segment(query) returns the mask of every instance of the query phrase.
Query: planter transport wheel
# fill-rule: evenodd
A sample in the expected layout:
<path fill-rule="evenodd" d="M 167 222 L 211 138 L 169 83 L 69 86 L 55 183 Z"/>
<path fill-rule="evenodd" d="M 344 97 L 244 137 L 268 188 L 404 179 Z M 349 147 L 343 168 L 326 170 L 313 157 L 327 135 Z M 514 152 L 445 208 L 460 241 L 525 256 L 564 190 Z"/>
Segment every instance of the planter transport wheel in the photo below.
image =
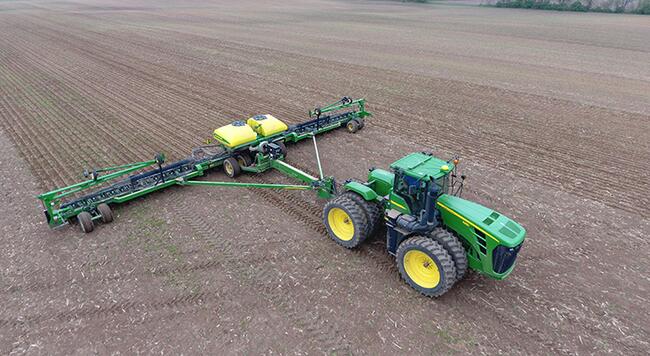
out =
<path fill-rule="evenodd" d="M 252 163 L 252 159 L 250 155 L 246 153 L 241 153 L 243 154 L 238 154 L 235 158 L 240 166 L 241 167 L 247 167 L 251 165 Z"/>
<path fill-rule="evenodd" d="M 235 158 L 231 157 L 224 160 L 223 165 L 224 171 L 229 178 L 233 178 L 237 176 L 241 173 L 241 168 L 238 162 Z"/>
<path fill-rule="evenodd" d="M 356 133 L 359 129 L 360 126 L 358 121 L 356 120 L 351 120 L 347 123 L 346 127 L 349 133 Z"/>
<path fill-rule="evenodd" d="M 102 203 L 97 206 L 97 209 L 101 217 L 103 223 L 108 223 L 112 222 L 114 218 L 113 215 L 111 208 L 106 203 Z"/>
<path fill-rule="evenodd" d="M 92 232 L 94 228 L 94 224 L 92 219 L 92 215 L 88 212 L 85 211 L 78 214 L 77 217 L 78 222 L 81 228 L 82 232 L 87 233 L 88 233 Z"/>
<path fill-rule="evenodd" d="M 277 144 L 280 148 L 281 152 L 285 159 L 286 159 L 287 155 L 287 150 L 286 146 L 284 142 L 280 141 L 281 142 L 277 142 Z"/>

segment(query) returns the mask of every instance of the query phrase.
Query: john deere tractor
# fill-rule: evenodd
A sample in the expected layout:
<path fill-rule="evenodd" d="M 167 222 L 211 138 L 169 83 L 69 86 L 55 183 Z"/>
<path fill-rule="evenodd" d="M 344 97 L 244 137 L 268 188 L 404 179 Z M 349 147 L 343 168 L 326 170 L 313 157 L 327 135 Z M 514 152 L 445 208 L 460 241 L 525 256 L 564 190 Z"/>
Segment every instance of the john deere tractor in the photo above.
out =
<path fill-rule="evenodd" d="M 366 183 L 348 181 L 344 186 L 346 191 L 328 202 L 324 209 L 324 222 L 330 237 L 339 244 L 347 248 L 356 248 L 384 222 L 387 228 L 386 243 L 388 252 L 395 256 L 400 274 L 408 284 L 426 296 L 436 297 L 442 295 L 464 276 L 469 268 L 495 279 L 503 279 L 510 274 L 526 233 L 523 227 L 500 213 L 470 201 L 460 198 L 465 177 L 457 174 L 458 159 L 447 161 L 439 159 L 428 153 L 412 153 L 391 164 L 390 171 L 374 168 L 370 169 Z"/>

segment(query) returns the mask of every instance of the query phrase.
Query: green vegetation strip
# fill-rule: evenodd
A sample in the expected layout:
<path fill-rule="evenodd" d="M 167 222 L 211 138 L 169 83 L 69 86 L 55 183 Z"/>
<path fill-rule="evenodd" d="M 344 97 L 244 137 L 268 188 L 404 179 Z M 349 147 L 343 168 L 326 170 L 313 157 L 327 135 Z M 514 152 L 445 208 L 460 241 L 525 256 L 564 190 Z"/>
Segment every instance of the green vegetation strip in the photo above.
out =
<path fill-rule="evenodd" d="M 619 13 L 626 13 L 650 15 L 650 0 L 641 0 L 637 3 L 637 7 L 632 10 L 628 10 L 628 6 L 634 4 L 631 1 L 625 0 L 616 1 L 613 5 L 605 6 L 594 6 L 593 1 L 587 0 L 586 4 L 578 0 L 571 3 L 562 1 L 556 2 L 545 0 L 499 0 L 493 5 L 486 5 L 504 8 L 518 8 L 561 11 L 590 12 Z"/>

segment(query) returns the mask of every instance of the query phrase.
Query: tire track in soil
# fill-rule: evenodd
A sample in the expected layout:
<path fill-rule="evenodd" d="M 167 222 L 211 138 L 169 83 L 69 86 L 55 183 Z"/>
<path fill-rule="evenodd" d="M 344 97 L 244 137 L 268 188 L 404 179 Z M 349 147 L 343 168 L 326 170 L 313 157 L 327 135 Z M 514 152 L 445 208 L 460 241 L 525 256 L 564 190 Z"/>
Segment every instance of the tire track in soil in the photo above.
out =
<path fill-rule="evenodd" d="M 186 317 L 186 313 L 182 312 L 179 312 L 179 309 L 198 308 L 196 309 L 190 309 L 190 313 L 194 314 L 204 312 L 200 308 L 204 303 L 188 303 L 183 305 L 178 304 L 173 308 L 159 308 L 158 310 L 159 314 L 153 315 L 148 315 L 144 317 L 133 318 L 129 318 L 129 327 L 144 325 L 160 325 L 181 318 Z M 64 326 L 48 328 L 51 335 L 55 335 L 69 333 L 71 328 L 68 324 Z M 120 315 L 126 315 L 130 311 L 140 312 L 140 308 L 133 310 L 127 310 L 110 314 L 111 316 Z M 221 335 L 215 335 L 215 340 L 221 341 Z M 217 295 L 215 300 L 223 300 L 222 296 Z M 63 318 L 62 323 L 70 319 Z M 20 324 L 24 326 L 29 324 Z"/>
<path fill-rule="evenodd" d="M 79 278 L 73 277 L 52 279 L 50 274 L 47 277 L 47 281 L 41 281 L 33 280 L 32 276 L 36 276 L 51 272 L 43 268 L 36 268 L 24 274 L 19 275 L 21 278 L 32 281 L 26 284 L 13 284 L 4 291 L 8 294 L 21 294 L 29 292 L 43 291 L 52 289 L 62 285 L 71 285 L 102 284 L 115 281 L 120 281 L 127 277 L 164 276 L 182 273 L 184 274 L 214 269 L 221 266 L 223 262 L 232 262 L 230 261 L 223 261 L 206 260 L 208 261 L 188 262 L 171 266 L 162 266 L 140 270 L 133 270 L 122 273 L 118 272 L 112 273 L 106 276 L 99 276 L 99 278 Z M 76 272 L 83 273 L 81 268 L 103 268 L 111 265 L 111 260 L 106 259 L 98 262 L 85 264 L 77 268 Z M 202 252 L 199 250 L 180 252 L 181 256 L 192 256 Z"/>
<path fill-rule="evenodd" d="M 462 315 L 469 320 L 475 320 L 479 314 L 487 318 L 497 318 L 500 325 L 507 325 L 525 334 L 546 348 L 558 353 L 566 354 L 567 347 L 558 348 L 557 343 L 552 337 L 545 334 L 541 329 L 533 327 L 519 319 L 514 315 L 503 315 L 497 306 L 491 305 L 487 306 L 483 305 L 480 311 L 473 307 L 468 309 L 468 305 L 476 306 L 483 304 L 474 299 L 467 304 L 453 300 L 448 297 L 447 302 L 451 300 L 449 307 L 456 313 Z M 326 239 L 330 240 L 322 221 L 316 217 L 322 215 L 321 208 L 314 205 L 314 201 L 308 202 L 292 194 L 284 194 L 270 190 L 247 188 L 251 192 L 284 213 L 295 218 L 298 222 Z M 356 249 L 347 250 L 355 255 L 357 260 L 365 260 L 364 267 L 369 267 L 376 271 L 383 272 L 386 278 L 399 278 L 394 259 L 386 255 L 385 244 L 381 243 L 367 243 Z M 316 256 L 322 253 L 322 248 L 313 237 L 307 241 L 303 240 L 302 250 L 308 255 Z M 220 240 L 218 244 L 210 239 L 212 229 L 204 227 L 201 222 L 195 222 L 192 227 L 203 228 L 208 239 L 206 243 L 216 249 L 224 242 Z M 240 180 L 252 183 L 275 183 L 271 180 L 261 179 L 256 175 L 254 176 L 243 176 Z M 405 298 L 419 305 L 423 298 L 416 293 L 410 293 L 400 298 Z M 195 218 L 192 214 L 186 214 L 186 222 L 190 224 L 190 219 Z M 264 281 L 270 279 L 269 273 L 262 272 Z M 291 164 L 311 174 L 308 169 L 293 163 Z M 524 290 L 520 290 L 520 296 L 527 296 Z M 552 304 L 542 302 L 550 310 Z M 230 244 L 226 249 L 231 250 L 234 246 Z M 426 309 L 421 311 L 426 314 Z"/>
<path fill-rule="evenodd" d="M 227 265 L 239 275 L 243 275 L 249 277 L 239 280 L 250 284 L 259 291 L 258 295 L 275 305 L 284 312 L 286 317 L 293 322 L 296 326 L 305 331 L 308 340 L 314 340 L 318 342 L 320 347 L 324 347 L 328 353 L 335 353 L 339 352 L 350 353 L 350 346 L 348 342 L 335 326 L 328 322 L 322 314 L 308 305 L 293 303 L 290 292 L 277 290 L 278 276 L 269 268 L 253 268 L 237 258 L 235 251 L 241 249 L 237 242 L 229 239 L 215 241 L 213 233 L 217 228 L 211 222 L 199 219 L 191 213 L 191 208 L 188 204 L 186 199 L 179 197 L 173 207 L 176 215 L 186 223 L 198 237 L 213 251 L 218 251 L 225 259 L 234 262 Z M 289 214 L 295 216 L 301 221 L 308 220 L 307 216 L 291 205 Z M 299 203 L 299 201 L 289 197 L 288 201 Z M 267 200 L 266 195 L 261 194 L 262 199 Z M 289 204 L 284 206 L 289 208 Z M 256 189 L 247 189 L 251 191 Z"/>
<path fill-rule="evenodd" d="M 74 309 L 61 312 L 45 313 L 14 320 L 4 319 L 0 319 L 0 327 L 10 327 L 14 328 L 24 326 L 30 326 L 53 320 L 64 322 L 72 320 L 106 318 L 115 314 L 125 314 L 132 311 L 140 311 L 144 308 L 152 311 L 156 311 L 162 309 L 174 309 L 182 306 L 202 304 L 209 301 L 216 301 L 221 297 L 217 291 L 211 291 L 209 292 L 203 292 L 179 294 L 169 298 L 151 301 L 130 301 L 118 302 L 103 306 L 84 306 Z"/>
<path fill-rule="evenodd" d="M 514 315 L 507 315 L 501 312 L 500 307 L 488 303 L 488 305 L 472 294 L 458 298 L 463 290 L 454 290 L 458 295 L 449 297 L 446 301 L 454 312 L 463 315 L 466 320 L 473 320 L 483 313 L 485 318 L 496 318 L 501 326 L 506 325 L 527 335 L 547 349 L 559 354 L 569 354 L 570 347 L 545 333 L 541 328 L 535 327 L 521 320 Z M 258 189 L 256 194 L 274 206 L 280 207 L 282 211 L 297 218 L 312 230 L 330 239 L 323 225 L 323 221 L 314 217 L 322 215 L 320 207 L 314 205 L 313 200 L 308 202 L 296 197 L 279 193 L 275 191 Z M 360 248 L 349 250 L 360 259 L 366 260 L 371 259 L 372 269 L 387 272 L 386 278 L 399 277 L 394 258 L 386 256 L 384 241 L 375 241 L 383 235 L 379 232 L 367 240 L 371 243 L 363 244 Z M 547 311 L 552 311 L 557 305 L 542 298 L 535 298 L 526 290 L 517 286 L 515 294 L 523 298 L 531 299 L 529 303 L 544 307 Z M 308 168 L 292 161 L 292 165 L 314 176 L 316 174 Z M 408 295 L 406 299 L 412 300 L 416 303 L 421 303 L 422 298 L 418 295 Z M 317 254 L 323 248 L 314 246 L 311 248 L 307 248 L 305 252 Z M 601 331 L 590 325 L 584 326 L 596 335 Z M 261 183 L 276 183 L 268 180 L 251 179 L 250 182 Z M 479 311 L 470 306 L 483 306 Z M 469 282 L 465 280 L 460 283 L 465 284 Z M 299 209 L 291 210 L 298 205 Z M 306 210 L 310 214 L 305 214 Z"/>

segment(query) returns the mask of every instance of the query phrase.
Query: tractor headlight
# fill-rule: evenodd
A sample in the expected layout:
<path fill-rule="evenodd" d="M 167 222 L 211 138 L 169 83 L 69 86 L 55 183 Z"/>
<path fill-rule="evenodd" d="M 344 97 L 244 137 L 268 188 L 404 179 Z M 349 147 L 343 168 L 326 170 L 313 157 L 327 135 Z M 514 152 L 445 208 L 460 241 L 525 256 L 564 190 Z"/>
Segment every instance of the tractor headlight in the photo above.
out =
<path fill-rule="evenodd" d="M 492 258 L 493 268 L 494 272 L 500 274 L 505 272 L 512 267 L 516 259 L 517 255 L 521 248 L 523 243 L 515 247 L 508 247 L 501 245 L 497 246 L 493 251 Z"/>

